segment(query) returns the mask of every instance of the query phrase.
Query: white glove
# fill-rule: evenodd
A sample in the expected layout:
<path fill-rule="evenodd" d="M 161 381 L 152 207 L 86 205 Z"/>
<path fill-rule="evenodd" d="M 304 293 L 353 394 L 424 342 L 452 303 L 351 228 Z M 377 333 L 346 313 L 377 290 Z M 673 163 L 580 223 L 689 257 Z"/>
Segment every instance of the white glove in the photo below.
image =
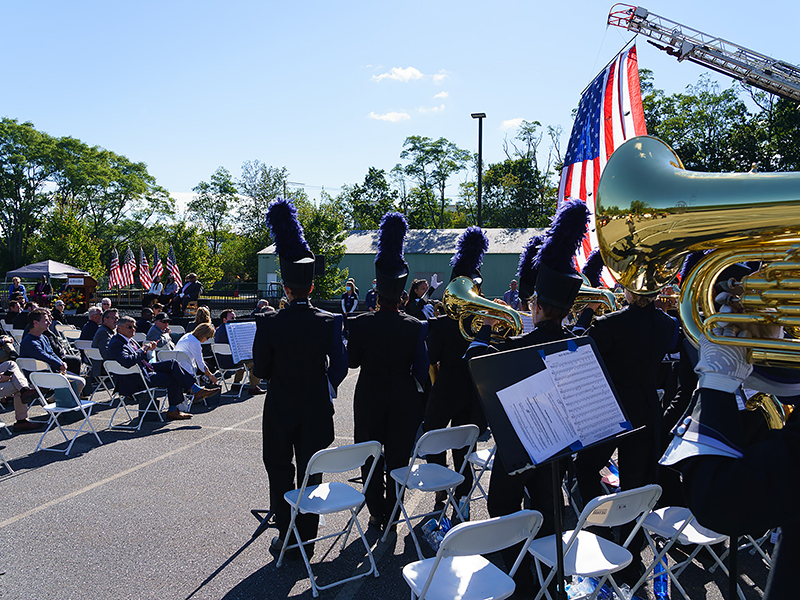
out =
<path fill-rule="evenodd" d="M 429 304 L 425 304 L 422 309 L 422 313 L 424 314 L 427 319 L 431 319 L 435 316 L 435 311 L 433 305 Z"/>
<path fill-rule="evenodd" d="M 704 336 L 700 340 L 700 359 L 694 370 L 699 376 L 699 387 L 733 393 L 752 372 L 753 367 L 746 362 L 747 348 L 717 344 L 710 341 Z M 722 335 L 729 335 L 727 329 Z M 715 330 L 715 334 L 719 335 L 719 330 Z"/>
<path fill-rule="evenodd" d="M 442 283 L 442 282 L 438 280 L 438 276 L 435 272 L 432 276 L 430 286 L 433 290 L 436 290 Z"/>

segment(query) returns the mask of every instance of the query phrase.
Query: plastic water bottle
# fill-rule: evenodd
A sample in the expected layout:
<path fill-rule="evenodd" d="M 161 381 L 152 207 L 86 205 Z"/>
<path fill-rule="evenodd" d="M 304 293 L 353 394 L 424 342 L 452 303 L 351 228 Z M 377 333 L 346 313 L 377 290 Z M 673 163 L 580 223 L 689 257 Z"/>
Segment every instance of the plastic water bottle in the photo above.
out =
<path fill-rule="evenodd" d="M 656 599 L 661 600 L 669 600 L 669 579 L 664 567 L 662 561 L 659 561 L 654 570 L 655 575 L 656 575 L 653 581 L 653 591 Z"/>
<path fill-rule="evenodd" d="M 437 528 L 437 523 L 436 519 L 431 519 L 422 526 L 423 537 L 434 550 L 438 550 L 438 545 L 434 546 L 435 542 L 434 537 L 434 533 Z"/>

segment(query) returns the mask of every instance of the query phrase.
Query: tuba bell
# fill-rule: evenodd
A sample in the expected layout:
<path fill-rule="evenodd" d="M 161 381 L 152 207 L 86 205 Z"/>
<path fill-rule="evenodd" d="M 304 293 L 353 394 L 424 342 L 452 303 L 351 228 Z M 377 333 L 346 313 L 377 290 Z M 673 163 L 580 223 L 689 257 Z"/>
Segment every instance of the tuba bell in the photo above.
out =
<path fill-rule="evenodd" d="M 734 338 L 717 336 L 711 331 L 722 323 L 776 325 L 800 334 L 800 173 L 709 173 L 686 171 L 674 150 L 656 137 L 642 136 L 627 141 L 612 154 L 601 176 L 596 197 L 596 221 L 599 246 L 606 266 L 622 286 L 637 294 L 655 294 L 675 278 L 688 252 L 710 250 L 682 282 L 680 312 L 687 336 L 695 343 L 703 334 L 716 343 L 748 347 L 748 361 L 763 365 L 798 365 L 800 361 L 800 339 Z M 742 313 L 718 313 L 714 305 L 714 282 L 726 268 L 737 262 L 762 261 L 762 269 L 736 283 L 741 286 Z"/>
<path fill-rule="evenodd" d="M 484 318 L 488 317 L 500 321 L 492 327 L 492 341 L 501 341 L 511 336 L 520 334 L 523 330 L 522 320 L 519 313 L 507 305 L 497 303 L 480 296 L 477 285 L 468 277 L 460 276 L 452 280 L 444 292 L 443 303 L 445 313 L 450 317 L 458 321 L 461 334 L 468 340 L 472 340 L 483 325 Z M 473 318 L 467 323 L 468 316 Z"/>
<path fill-rule="evenodd" d="M 582 275 L 584 282 L 581 286 L 571 309 L 570 314 L 572 319 L 576 320 L 587 305 L 591 303 L 596 303 L 600 305 L 598 309 L 595 313 L 595 316 L 600 316 L 606 313 L 611 313 L 621 308 L 613 291 L 603 288 L 598 288 L 592 287 L 586 276 Z"/>

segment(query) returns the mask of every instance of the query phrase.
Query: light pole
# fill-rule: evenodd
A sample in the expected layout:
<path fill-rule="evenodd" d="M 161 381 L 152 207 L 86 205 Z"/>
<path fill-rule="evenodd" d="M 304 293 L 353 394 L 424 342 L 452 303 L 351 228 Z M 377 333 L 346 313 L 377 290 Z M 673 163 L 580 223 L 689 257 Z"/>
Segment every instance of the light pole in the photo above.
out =
<path fill-rule="evenodd" d="M 477 226 L 482 227 L 482 122 L 486 115 L 485 113 L 472 113 L 471 117 L 478 120 L 478 147 L 477 186 Z"/>

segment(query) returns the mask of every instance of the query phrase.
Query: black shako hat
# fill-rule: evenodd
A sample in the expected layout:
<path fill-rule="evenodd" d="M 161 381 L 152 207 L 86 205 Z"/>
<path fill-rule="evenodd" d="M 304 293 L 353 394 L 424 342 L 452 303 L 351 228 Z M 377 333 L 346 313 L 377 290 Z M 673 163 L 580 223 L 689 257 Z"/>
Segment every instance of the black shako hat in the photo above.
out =
<path fill-rule="evenodd" d="M 485 233 L 480 227 L 470 226 L 460 235 L 457 242 L 456 251 L 450 262 L 452 268 L 450 281 L 460 276 L 466 276 L 478 285 L 482 285 L 482 278 L 480 270 L 484 256 L 489 247 L 489 240 Z"/>
<path fill-rule="evenodd" d="M 381 221 L 378 243 L 378 250 L 375 260 L 376 286 L 378 294 L 386 298 L 399 300 L 405 287 L 409 272 L 408 266 L 403 258 L 404 242 L 408 227 L 407 222 L 403 214 L 396 212 L 389 212 L 384 215 Z"/>
<path fill-rule="evenodd" d="M 309 289 L 313 284 L 315 261 L 315 257 L 304 238 L 302 227 L 297 219 L 297 209 L 291 202 L 285 199 L 278 198 L 269 205 L 266 216 L 266 223 L 270 230 L 275 243 L 275 251 L 279 258 L 281 277 L 284 285 L 289 288 Z"/>
<path fill-rule="evenodd" d="M 534 264 L 538 269 L 535 288 L 539 302 L 563 309 L 571 308 L 584 279 L 575 271 L 574 262 L 575 254 L 587 230 L 589 212 L 584 202 L 580 200 L 571 200 L 564 203 L 555 215 L 534 260 Z"/>
<path fill-rule="evenodd" d="M 534 294 L 538 271 L 538 267 L 534 265 L 534 260 L 543 241 L 543 236 L 536 235 L 531 237 L 520 256 L 518 271 L 519 285 L 518 290 L 520 298 L 527 300 Z"/>

